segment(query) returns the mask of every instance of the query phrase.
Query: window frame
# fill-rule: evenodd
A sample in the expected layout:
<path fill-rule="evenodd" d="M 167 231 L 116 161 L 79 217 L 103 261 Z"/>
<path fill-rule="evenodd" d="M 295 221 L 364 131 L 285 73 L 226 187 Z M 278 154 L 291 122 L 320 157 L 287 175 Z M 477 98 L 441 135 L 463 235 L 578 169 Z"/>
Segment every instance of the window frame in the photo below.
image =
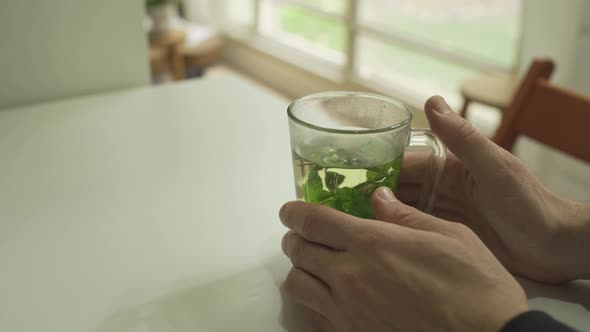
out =
<path fill-rule="evenodd" d="M 356 48 L 358 36 L 364 34 L 380 40 L 385 43 L 393 43 L 403 47 L 446 62 L 462 66 L 479 71 L 497 71 L 509 73 L 514 73 L 519 65 L 520 49 L 522 34 L 521 30 L 515 56 L 517 60 L 515 64 L 509 67 L 499 65 L 475 55 L 469 54 L 462 50 L 435 45 L 431 45 L 424 41 L 406 36 L 400 32 L 383 30 L 376 27 L 368 26 L 359 22 L 359 0 L 347 0 L 347 9 L 342 16 L 298 0 L 252 0 L 253 10 L 253 21 L 248 30 L 249 40 L 254 41 L 253 46 L 272 55 L 341 83 L 366 83 L 368 79 L 357 75 L 356 58 Z M 342 22 L 346 29 L 347 47 L 344 53 L 345 60 L 343 64 L 332 63 L 324 58 L 304 51 L 301 47 L 294 46 L 262 33 L 260 29 L 260 14 L 262 1 L 269 1 L 279 4 L 288 4 L 299 7 L 313 15 L 321 16 Z M 237 28 L 243 29 L 243 26 L 228 25 L 224 21 L 224 27 L 229 28 L 227 32 L 232 36 Z M 296 57 L 289 53 L 298 52 Z M 522 24 L 522 10 L 519 24 Z M 244 34 L 240 33 L 243 40 Z M 273 47 L 279 47 L 272 51 Z"/>

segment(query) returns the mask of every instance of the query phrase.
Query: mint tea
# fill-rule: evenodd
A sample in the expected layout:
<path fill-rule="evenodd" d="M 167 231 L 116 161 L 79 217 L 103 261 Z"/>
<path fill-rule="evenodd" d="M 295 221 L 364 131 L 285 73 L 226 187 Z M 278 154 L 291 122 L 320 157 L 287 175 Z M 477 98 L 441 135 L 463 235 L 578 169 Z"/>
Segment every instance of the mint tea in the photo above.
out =
<path fill-rule="evenodd" d="M 376 189 L 385 185 L 395 192 L 400 171 L 403 155 L 386 161 L 381 160 L 374 162 L 362 154 L 343 151 L 332 151 L 311 153 L 305 158 L 293 151 L 293 161 L 297 198 L 310 203 L 318 203 L 358 217 L 373 219 L 375 216 L 371 206 L 371 196 Z"/>
<path fill-rule="evenodd" d="M 378 187 L 387 186 L 394 192 L 397 186 L 403 156 L 407 146 L 432 151 L 429 168 L 425 174 L 418 204 L 418 208 L 426 212 L 431 211 L 446 158 L 446 148 L 434 134 L 427 130 L 411 128 L 412 113 L 407 105 L 389 97 L 360 92 L 335 91 L 337 92 L 323 92 L 302 97 L 290 104 L 287 111 L 297 199 L 312 203 L 321 204 L 361 218 L 375 219 L 371 204 L 371 196 Z"/>

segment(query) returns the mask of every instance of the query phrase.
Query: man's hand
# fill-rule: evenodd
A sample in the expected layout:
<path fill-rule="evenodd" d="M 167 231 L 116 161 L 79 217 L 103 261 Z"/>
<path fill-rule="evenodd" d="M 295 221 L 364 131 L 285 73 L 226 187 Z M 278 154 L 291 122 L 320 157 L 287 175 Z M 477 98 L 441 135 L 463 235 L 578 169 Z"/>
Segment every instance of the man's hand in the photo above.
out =
<path fill-rule="evenodd" d="M 285 236 L 282 244 L 284 252 L 289 256 L 294 266 L 289 273 L 284 285 L 287 294 L 316 313 L 315 323 L 321 331 L 388 331 L 469 331 L 496 332 L 513 317 L 527 309 L 526 297 L 522 289 L 470 229 L 461 224 L 448 222 L 423 213 L 396 200 L 389 189 L 379 188 L 372 197 L 373 208 L 381 222 L 357 218 L 323 206 L 297 202 L 286 203 L 281 209 L 280 217 L 284 225 L 291 229 Z"/>
<path fill-rule="evenodd" d="M 441 97 L 432 97 L 426 102 L 425 109 L 432 130 L 450 149 L 441 182 L 433 214 L 443 219 L 463 223 L 473 230 L 511 272 L 542 282 L 560 282 L 581 278 L 590 278 L 590 206 L 562 199 L 551 193 L 526 168 L 517 158 L 496 145 L 473 128 L 468 122 L 452 111 Z M 397 194 L 400 200 L 410 205 L 415 205 L 421 188 L 425 170 L 428 166 L 427 160 L 419 155 L 406 153 Z"/>

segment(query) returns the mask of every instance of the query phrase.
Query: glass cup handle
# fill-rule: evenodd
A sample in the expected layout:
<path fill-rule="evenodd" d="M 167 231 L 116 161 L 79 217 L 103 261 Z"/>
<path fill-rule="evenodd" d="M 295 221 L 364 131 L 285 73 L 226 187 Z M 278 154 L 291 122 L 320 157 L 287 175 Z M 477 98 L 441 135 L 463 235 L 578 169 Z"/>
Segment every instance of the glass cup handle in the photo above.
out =
<path fill-rule="evenodd" d="M 446 147 L 442 141 L 435 135 L 431 131 L 423 129 L 412 129 L 408 144 L 408 146 L 422 148 L 428 148 L 432 151 L 431 156 L 429 159 L 429 166 L 424 181 L 422 190 L 418 204 L 418 209 L 427 213 L 431 213 L 433 208 L 439 183 L 443 172 L 446 159 Z"/>

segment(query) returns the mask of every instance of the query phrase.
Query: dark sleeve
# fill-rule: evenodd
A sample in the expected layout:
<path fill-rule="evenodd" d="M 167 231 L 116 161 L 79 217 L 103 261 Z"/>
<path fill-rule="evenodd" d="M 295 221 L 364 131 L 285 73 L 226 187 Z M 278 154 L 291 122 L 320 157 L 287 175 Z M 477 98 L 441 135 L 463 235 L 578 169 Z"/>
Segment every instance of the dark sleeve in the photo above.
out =
<path fill-rule="evenodd" d="M 577 331 L 559 322 L 544 312 L 538 311 L 528 311 L 517 316 L 507 323 L 500 332 L 575 332 Z"/>

